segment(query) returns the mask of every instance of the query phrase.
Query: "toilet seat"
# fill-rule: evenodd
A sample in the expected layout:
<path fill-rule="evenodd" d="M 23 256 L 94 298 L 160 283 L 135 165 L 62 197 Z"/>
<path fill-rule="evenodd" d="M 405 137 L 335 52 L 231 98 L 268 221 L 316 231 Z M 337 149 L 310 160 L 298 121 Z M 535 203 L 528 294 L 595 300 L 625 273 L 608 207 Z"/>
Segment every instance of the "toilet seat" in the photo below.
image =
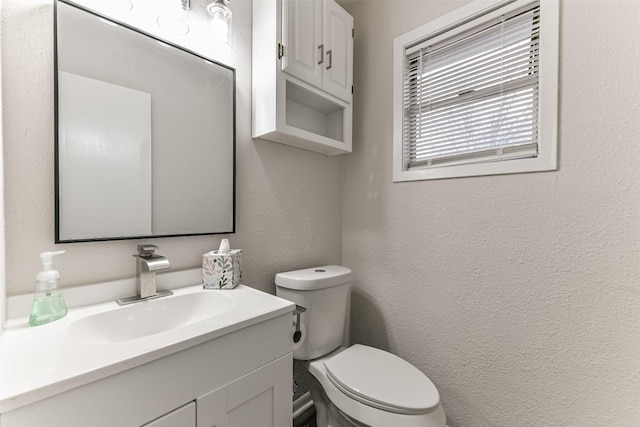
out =
<path fill-rule="evenodd" d="M 328 355 L 307 362 L 307 369 L 318 381 L 319 390 L 312 385 L 311 390 L 314 401 L 321 412 L 325 411 L 327 407 L 334 405 L 344 414 L 350 418 L 344 425 L 354 424 L 357 426 L 361 424 L 372 427 L 446 427 L 446 416 L 442 406 L 439 402 L 430 412 L 418 414 L 404 414 L 381 409 L 371 405 L 371 401 L 358 396 L 357 399 L 345 393 L 343 388 L 339 388 L 330 380 L 325 363 L 342 353 L 349 350 L 348 348 L 340 347 Z M 374 369 L 381 370 L 379 366 L 373 366 L 366 360 L 361 360 L 357 363 L 367 365 L 368 375 L 374 379 L 380 379 Z M 322 394 L 326 397 L 326 401 L 322 398 Z M 418 377 L 425 376 L 421 373 Z M 357 420 L 355 424 L 352 420 Z"/>
<path fill-rule="evenodd" d="M 429 378 L 412 365 L 399 357 L 385 351 L 362 345 L 356 344 L 325 360 L 324 364 L 329 381 L 339 390 L 351 398 L 370 406 L 393 413 L 409 415 L 419 415 L 431 412 L 439 405 L 440 397 L 436 388 Z"/>

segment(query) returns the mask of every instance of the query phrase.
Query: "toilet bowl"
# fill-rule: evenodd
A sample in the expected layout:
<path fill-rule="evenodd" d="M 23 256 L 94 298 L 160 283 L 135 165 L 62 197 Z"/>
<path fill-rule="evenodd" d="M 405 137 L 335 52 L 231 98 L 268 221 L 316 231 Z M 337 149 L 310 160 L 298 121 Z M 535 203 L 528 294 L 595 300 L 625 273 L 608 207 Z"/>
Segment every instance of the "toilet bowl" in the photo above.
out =
<path fill-rule="evenodd" d="M 345 323 L 351 271 L 342 266 L 325 266 L 321 267 L 276 274 L 276 292 L 278 296 L 292 301 L 306 309 L 300 319 L 307 336 L 294 351 L 294 359 L 307 361 L 305 366 L 319 382 L 310 389 L 316 409 L 316 420 L 318 427 L 445 427 L 446 418 L 437 389 L 427 376 L 408 362 L 386 351 L 359 344 L 346 347 L 341 345 Z"/>
<path fill-rule="evenodd" d="M 324 395 L 318 396 L 318 390 L 312 390 L 317 407 L 317 400 L 329 407 L 320 409 L 333 416 L 337 426 L 391 426 L 414 427 L 444 427 L 446 420 L 445 413 L 440 403 L 438 391 L 428 377 L 404 360 L 390 353 L 370 347 L 357 344 L 347 348 L 341 347 L 327 356 L 308 362 L 308 369 L 321 385 Z M 334 404 L 338 411 L 331 410 Z M 345 417 L 344 422 L 339 416 Z M 327 426 L 334 427 L 329 422 Z"/>

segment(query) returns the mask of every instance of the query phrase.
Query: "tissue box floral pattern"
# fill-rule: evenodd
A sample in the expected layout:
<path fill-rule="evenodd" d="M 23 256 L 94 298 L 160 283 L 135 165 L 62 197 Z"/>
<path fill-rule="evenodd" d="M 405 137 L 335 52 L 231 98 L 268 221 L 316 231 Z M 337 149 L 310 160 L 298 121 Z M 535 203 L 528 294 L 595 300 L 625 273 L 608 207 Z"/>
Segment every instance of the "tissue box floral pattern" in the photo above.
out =
<path fill-rule="evenodd" d="M 242 277 L 241 256 L 241 249 L 236 249 L 219 255 L 218 251 L 212 251 L 203 255 L 202 269 L 203 271 L 203 284 L 204 288 L 213 289 L 231 289 L 235 287 L 239 284 Z"/>

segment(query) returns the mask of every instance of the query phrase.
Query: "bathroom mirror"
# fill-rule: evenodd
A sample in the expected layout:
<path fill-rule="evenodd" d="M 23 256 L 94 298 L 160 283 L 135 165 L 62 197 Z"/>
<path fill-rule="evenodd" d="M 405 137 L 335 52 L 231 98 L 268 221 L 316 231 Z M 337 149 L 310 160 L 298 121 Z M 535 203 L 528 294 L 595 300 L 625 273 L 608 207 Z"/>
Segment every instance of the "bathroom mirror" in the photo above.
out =
<path fill-rule="evenodd" d="M 56 51 L 55 99 L 56 133 L 56 243 L 229 233 L 235 232 L 235 70 L 80 7 L 73 2 L 56 1 L 55 47 Z"/>

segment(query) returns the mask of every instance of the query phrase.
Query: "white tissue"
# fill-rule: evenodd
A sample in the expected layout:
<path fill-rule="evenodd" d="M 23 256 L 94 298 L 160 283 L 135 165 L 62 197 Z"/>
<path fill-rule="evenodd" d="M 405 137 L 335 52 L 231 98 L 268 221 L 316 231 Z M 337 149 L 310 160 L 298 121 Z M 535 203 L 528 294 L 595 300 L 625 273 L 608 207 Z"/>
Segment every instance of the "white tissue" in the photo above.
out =
<path fill-rule="evenodd" d="M 230 251 L 230 247 L 228 239 L 222 239 L 217 253 L 220 254 L 228 253 Z"/>

